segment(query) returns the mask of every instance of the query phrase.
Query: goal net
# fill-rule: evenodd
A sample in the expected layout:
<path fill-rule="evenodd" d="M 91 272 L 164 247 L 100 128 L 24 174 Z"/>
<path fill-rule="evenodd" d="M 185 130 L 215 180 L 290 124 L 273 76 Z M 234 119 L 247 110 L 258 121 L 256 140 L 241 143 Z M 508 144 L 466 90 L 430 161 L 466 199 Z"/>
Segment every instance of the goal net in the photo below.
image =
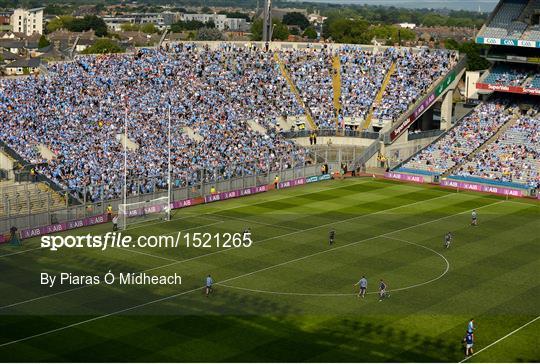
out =
<path fill-rule="evenodd" d="M 118 224 L 119 229 L 126 229 L 127 226 L 147 221 L 162 219 L 166 219 L 168 216 L 169 208 L 168 197 L 162 197 L 156 199 L 133 203 L 119 205 Z"/>

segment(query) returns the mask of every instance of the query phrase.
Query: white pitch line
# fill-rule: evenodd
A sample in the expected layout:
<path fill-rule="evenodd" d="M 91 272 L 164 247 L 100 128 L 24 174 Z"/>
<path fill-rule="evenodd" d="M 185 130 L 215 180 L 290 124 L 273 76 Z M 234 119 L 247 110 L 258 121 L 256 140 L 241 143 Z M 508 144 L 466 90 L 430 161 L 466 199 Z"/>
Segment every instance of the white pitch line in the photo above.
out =
<path fill-rule="evenodd" d="M 178 221 L 186 219 L 193 217 L 202 217 L 208 219 L 208 218 L 204 216 L 212 215 L 226 211 L 247 207 L 255 206 L 267 203 L 268 202 L 272 202 L 294 198 L 321 192 L 343 188 L 343 186 L 321 189 L 300 194 L 290 195 L 283 196 L 275 199 L 270 199 L 256 203 L 252 204 L 242 204 L 235 206 L 227 207 L 229 208 L 218 209 L 212 212 L 208 212 L 200 214 L 195 213 L 187 211 L 185 212 L 186 208 L 177 209 L 177 212 L 181 212 L 188 216 L 183 216 L 178 218 L 174 218 L 168 221 Z M 144 228 L 144 227 L 162 224 L 163 222 L 158 222 L 154 223 L 146 224 L 133 227 L 132 229 Z M 362 181 L 351 184 L 351 186 L 364 184 L 370 182 L 374 182 L 371 180 L 362 180 Z M 204 204 L 194 205 L 189 207 L 205 206 L 209 206 L 205 202 Z M 257 194 L 253 195 L 243 196 L 244 197 L 253 197 L 259 195 Z M 235 199 L 225 200 L 218 202 L 232 201 Z"/>
<path fill-rule="evenodd" d="M 0 258 L 17 255 L 26 253 L 27 252 L 43 249 L 40 245 L 40 247 L 38 247 L 21 251 L 14 252 L 6 254 L 0 255 Z"/>
<path fill-rule="evenodd" d="M 308 293 L 286 292 L 272 291 L 247 288 L 217 283 L 216 285 L 234 289 L 258 293 L 261 293 L 277 295 L 300 296 L 330 297 L 352 296 L 356 296 L 358 293 Z M 435 250 L 421 244 L 416 243 L 401 239 L 394 238 L 382 235 L 386 238 L 403 242 L 413 245 L 421 247 L 434 253 L 442 258 L 445 262 L 445 270 L 437 277 L 421 283 L 386 291 L 390 292 L 394 292 L 412 289 L 432 283 L 442 278 L 449 271 L 450 265 L 449 261 L 441 254 Z M 344 247 L 357 244 L 364 241 L 370 240 L 371 238 L 366 239 L 347 244 Z M 373 292 L 369 292 L 366 294 L 378 294 L 379 292 L 375 291 Z M 324 251 L 327 252 L 337 250 L 337 248 Z M 379 236 L 374 238 L 379 238 Z"/>
<path fill-rule="evenodd" d="M 237 277 L 228 281 L 252 275 L 261 271 L 272 269 L 281 266 L 315 256 L 323 254 L 328 252 L 337 250 L 345 248 L 363 242 L 375 239 L 382 237 L 386 237 L 391 239 L 403 241 L 415 245 L 422 246 L 422 245 L 395 238 L 389 237 L 388 235 L 396 233 L 428 224 L 440 221 L 448 218 L 466 213 L 474 210 L 472 209 L 451 215 L 446 216 L 433 220 L 389 232 L 343 245 L 329 250 L 322 251 L 298 258 L 271 266 L 258 271 L 247 273 Z M 446 274 L 449 269 L 450 265 L 446 258 L 431 248 L 426 248 L 440 255 L 446 261 L 447 265 L 445 271 L 438 277 L 433 280 L 439 279 Z M 503 201 L 498 201 L 481 207 L 475 210 L 505 202 Z M 400 289 L 396 289 L 393 291 L 397 291 Z M 218 285 L 220 283 L 215 283 Z"/>
<path fill-rule="evenodd" d="M 176 293 L 176 294 L 160 298 L 116 311 L 103 315 L 94 317 L 90 319 L 78 322 L 65 326 L 59 327 L 55 329 L 32 335 L 19 339 L 0 344 L 0 347 L 2 347 L 14 344 L 61 331 L 112 316 L 113 316 L 157 303 L 165 301 L 191 293 L 198 291 L 204 288 L 204 285 L 187 291 Z M 221 283 L 225 283 L 274 268 L 292 262 L 306 258 L 302 257 L 300 258 L 296 258 L 284 263 L 280 263 L 272 266 L 263 268 L 221 281 Z M 405 230 L 415 227 L 424 225 L 433 222 L 439 221 L 446 218 L 472 211 L 472 209 L 444 217 L 408 227 L 400 229 L 387 233 L 379 235 L 379 237 Z M 498 204 L 505 201 L 499 201 L 487 205 L 481 206 L 481 208 Z M 323 252 L 312 254 L 310 256 L 316 255 Z M 373 238 L 363 239 L 365 240 L 370 240 Z M 337 250 L 338 248 L 333 249 Z"/>
<path fill-rule="evenodd" d="M 203 286 L 193 289 L 157 299 L 126 308 L 86 320 L 78 322 L 51 330 L 1 344 L 0 347 L 3 347 L 32 339 L 61 331 L 105 318 L 154 304 L 172 299 L 203 289 L 205 287 Z M 276 264 L 275 266 L 266 267 L 261 269 L 223 280 L 221 283 L 224 283 L 271 269 L 276 266 L 279 266 L 303 259 L 304 258 L 297 258 L 288 262 Z M 431 221 L 400 229 L 395 231 L 379 235 L 383 236 L 415 227 L 424 225 L 428 223 L 442 220 L 442 219 L 472 211 L 472 209 L 463 212 L 451 215 Z M 505 202 L 503 201 L 499 201 L 494 203 L 482 206 L 479 208 L 483 208 L 497 204 Z"/>
<path fill-rule="evenodd" d="M 214 216 L 221 218 L 226 218 L 234 220 L 236 220 L 253 224 L 279 228 L 281 229 L 285 229 L 295 231 L 300 231 L 301 229 L 285 226 L 257 221 L 241 218 L 236 217 L 226 216 L 215 214 L 211 215 Z"/>
<path fill-rule="evenodd" d="M 299 233 L 314 230 L 323 227 L 334 225 L 353 220 L 370 216 L 405 207 L 416 205 L 420 203 L 426 202 L 455 195 L 455 193 L 449 193 L 444 195 L 404 205 L 397 206 L 389 209 L 381 210 L 371 213 L 357 216 L 339 221 L 316 226 L 275 236 L 258 241 L 257 244 L 276 239 L 293 235 Z M 96 286 L 94 285 L 82 285 L 84 286 L 76 287 L 62 291 L 25 300 L 2 306 L 0 306 L 0 310 L 39 300 L 48 298 L 71 292 L 85 288 Z M 151 268 L 142 271 L 137 273 L 143 273 L 169 267 L 178 264 L 222 253 L 236 248 L 231 247 L 200 255 L 186 259 Z"/>
<path fill-rule="evenodd" d="M 343 186 L 329 188 L 307 192 L 302 194 L 282 196 L 282 197 L 275 199 L 271 199 L 263 201 L 253 204 L 244 204 L 214 211 L 201 214 L 192 213 L 187 215 L 172 219 L 166 222 L 161 221 L 147 224 L 143 224 L 124 229 L 127 230 L 134 230 L 162 224 L 173 221 L 179 221 L 195 217 L 211 220 L 211 218 L 206 217 L 206 216 L 231 210 L 247 207 L 255 206 L 269 202 L 278 201 L 308 195 L 315 193 L 338 189 L 345 187 Z M 13 253 L 9 253 L 4 255 L 0 255 L 0 258 L 15 255 L 21 254 L 32 251 L 44 249 L 40 246 L 35 248 L 17 252 Z M 356 183 L 350 184 L 350 186 L 359 185 L 364 184 L 370 182 L 374 182 L 371 180 L 363 180 Z M 202 206 L 206 204 L 192 206 Z M 182 211 L 185 209 L 180 209 L 177 211 Z M 250 196 L 256 196 L 255 194 Z M 243 197 L 249 197 L 248 195 Z"/>
<path fill-rule="evenodd" d="M 468 357 L 467 357 L 458 363 L 462 363 L 468 360 L 482 352 L 487 349 L 495 345 L 501 341 L 514 334 L 529 325 L 540 319 L 540 316 L 537 316 L 537 317 L 528 322 L 521 326 L 504 336 L 485 347 L 476 352 L 472 355 Z"/>
<path fill-rule="evenodd" d="M 412 206 L 421 203 L 455 195 L 455 193 L 451 193 L 444 195 L 412 203 L 370 213 L 335 222 L 325 224 L 276 236 L 261 240 L 257 244 L 264 242 L 296 234 L 297 233 L 304 232 L 345 222 L 364 217 L 375 215 L 389 211 L 395 210 L 400 208 Z M 96 286 L 94 285 L 86 285 L 77 287 L 47 295 L 40 296 L 35 298 L 17 302 L 0 307 L 0 310 L 39 300 L 44 299 L 71 292 L 81 289 Z M 147 272 L 169 267 L 174 265 L 191 261 L 221 253 L 235 248 L 227 248 L 189 258 L 184 260 L 177 261 L 160 266 L 144 270 L 138 273 Z M 491 204 L 482 206 L 478 209 L 503 202 L 505 201 L 500 201 Z"/>
<path fill-rule="evenodd" d="M 113 248 L 120 249 L 118 250 L 123 250 L 138 254 L 152 257 L 160 259 L 177 263 L 181 261 L 171 258 L 169 258 L 158 255 L 152 254 L 146 252 L 140 251 L 134 249 L 119 247 L 114 246 Z M 195 227 L 178 231 L 167 234 L 160 235 L 162 236 L 177 235 L 178 233 L 182 233 L 188 231 L 211 226 L 217 225 L 226 222 L 221 220 L 213 223 Z"/>

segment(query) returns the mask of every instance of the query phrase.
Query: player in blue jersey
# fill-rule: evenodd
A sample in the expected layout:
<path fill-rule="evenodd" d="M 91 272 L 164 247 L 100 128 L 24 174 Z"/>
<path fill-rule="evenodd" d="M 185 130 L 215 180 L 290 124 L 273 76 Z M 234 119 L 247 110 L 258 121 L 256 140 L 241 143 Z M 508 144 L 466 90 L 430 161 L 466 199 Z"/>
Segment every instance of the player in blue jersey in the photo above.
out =
<path fill-rule="evenodd" d="M 474 320 L 475 319 L 471 318 L 468 324 L 467 329 L 467 333 L 474 334 L 475 327 L 474 324 Z"/>
<path fill-rule="evenodd" d="M 206 290 L 205 288 L 206 296 L 208 297 L 210 293 L 214 292 L 213 291 L 213 285 L 214 281 L 210 274 L 206 278 Z"/>
<path fill-rule="evenodd" d="M 473 354 L 474 353 L 473 349 L 474 341 L 474 337 L 472 333 L 467 332 L 463 340 L 463 341 L 465 344 L 465 355 L 468 356 Z"/>
<path fill-rule="evenodd" d="M 359 289 L 358 298 L 362 297 L 363 299 L 365 296 L 365 294 L 367 289 L 367 285 L 368 283 L 366 278 L 364 277 L 366 276 L 362 276 L 362 278 L 355 284 L 352 286 L 359 286 Z"/>
<path fill-rule="evenodd" d="M 388 298 L 390 295 L 386 292 L 387 288 L 387 284 L 381 279 L 379 285 L 379 302 L 383 300 L 383 298 Z"/>

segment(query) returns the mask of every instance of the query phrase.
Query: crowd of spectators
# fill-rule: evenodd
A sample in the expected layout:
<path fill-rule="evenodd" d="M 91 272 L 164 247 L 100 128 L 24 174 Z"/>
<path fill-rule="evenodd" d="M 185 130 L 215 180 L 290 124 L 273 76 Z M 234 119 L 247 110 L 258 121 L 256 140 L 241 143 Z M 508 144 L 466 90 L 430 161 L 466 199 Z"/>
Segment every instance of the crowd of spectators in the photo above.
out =
<path fill-rule="evenodd" d="M 409 49 L 404 49 L 393 53 L 396 64 L 396 69 L 389 82 L 385 90 L 381 103 L 376 106 L 373 114 L 375 119 L 391 120 L 395 120 L 422 96 L 435 81 L 447 73 L 458 61 L 456 53 L 440 50 L 425 49 L 418 52 L 415 52 Z"/>
<path fill-rule="evenodd" d="M 166 186 L 169 113 L 171 118 L 172 180 L 177 186 L 194 184 L 201 180 L 211 181 L 302 165 L 309 162 L 308 151 L 280 136 L 279 119 L 305 115 L 305 111 L 284 78 L 272 52 L 264 52 L 256 48 L 223 44 L 214 48 L 190 44 L 179 44 L 156 50 L 142 50 L 135 54 L 97 56 L 80 56 L 73 61 L 51 65 L 48 74 L 0 81 L 0 118 L 3 122 L 0 138 L 30 163 L 36 164 L 36 170 L 60 185 L 93 201 L 121 196 L 123 185 L 124 154 L 123 139 L 125 123 L 129 142 L 127 164 L 130 194 L 147 193 Z M 343 65 L 345 115 L 365 115 L 391 62 L 398 59 L 398 77 L 393 83 L 394 96 L 400 99 L 412 92 L 416 97 L 436 78 L 451 66 L 453 58 L 447 52 L 423 51 L 418 54 L 392 49 L 375 54 L 355 48 L 345 48 L 339 52 Z M 337 115 L 333 102 L 332 55 L 328 50 L 282 50 L 279 56 L 285 63 L 304 100 L 320 128 L 334 128 Z M 387 112 L 400 110 L 399 103 L 387 95 L 381 107 Z M 49 149 L 55 157 L 47 161 L 37 147 Z M 189 136 L 187 128 L 201 138 Z M 264 131 L 253 127 L 253 123 L 260 124 Z"/>
<path fill-rule="evenodd" d="M 296 85 L 305 104 L 310 110 L 316 124 L 320 128 L 335 128 L 336 124 L 336 112 L 333 100 L 334 95 L 332 79 L 333 66 L 332 65 L 332 53 L 326 49 L 318 50 L 314 49 L 306 50 L 294 50 L 283 52 L 281 56 L 292 77 L 293 81 Z"/>
<path fill-rule="evenodd" d="M 201 178 L 218 179 L 304 164 L 306 160 L 305 150 L 281 138 L 276 127 L 277 119 L 283 115 L 297 115 L 303 112 L 272 60 L 272 55 L 251 49 L 234 49 L 228 47 L 212 50 L 188 45 L 172 47 L 169 51 L 147 50 L 135 55 L 122 55 L 78 58 L 74 62 L 52 65 L 47 76 L 3 80 L 0 84 L 0 117 L 3 121 L 0 138 L 31 163 L 44 163 L 36 169 L 62 186 L 78 192 L 87 191 L 87 197 L 93 200 L 118 196 L 122 191 L 124 155 L 121 136 L 127 121 L 128 138 L 139 147 L 128 151 L 127 165 L 130 193 L 146 193 L 166 186 L 169 103 L 171 112 L 173 181 L 178 185 L 194 183 Z M 37 150 L 37 145 L 44 145 L 57 156 L 47 162 Z M 247 121 L 252 118 L 268 129 L 266 134 L 251 129 Z M 182 127 L 189 127 L 202 137 L 201 141 L 190 139 Z"/>
<path fill-rule="evenodd" d="M 424 149 L 405 164 L 405 168 L 428 171 L 440 174 L 448 170 L 456 165 L 464 162 L 466 157 L 495 134 L 503 124 L 510 120 L 512 116 L 513 107 L 502 101 L 492 101 L 481 104 L 470 114 L 437 141 Z"/>
<path fill-rule="evenodd" d="M 519 86 L 523 84 L 526 80 L 529 75 L 529 71 L 526 69 L 521 69 L 516 67 L 502 66 L 499 65 L 493 68 L 487 76 L 484 83 L 511 86 Z"/>
<path fill-rule="evenodd" d="M 393 61 L 393 53 L 392 48 L 383 52 L 374 52 L 367 50 L 357 49 L 351 46 L 345 46 L 340 49 L 339 55 L 341 64 L 341 92 L 342 114 L 345 117 L 353 117 L 363 120 L 369 112 L 374 100 L 382 85 L 384 79 Z"/>
<path fill-rule="evenodd" d="M 536 188 L 540 187 L 540 178 L 539 174 L 540 168 L 540 116 L 538 108 L 532 108 L 503 133 L 499 136 L 497 140 L 475 155 L 471 161 L 467 163 L 453 174 L 457 175 L 478 177 L 505 182 L 513 182 Z"/>

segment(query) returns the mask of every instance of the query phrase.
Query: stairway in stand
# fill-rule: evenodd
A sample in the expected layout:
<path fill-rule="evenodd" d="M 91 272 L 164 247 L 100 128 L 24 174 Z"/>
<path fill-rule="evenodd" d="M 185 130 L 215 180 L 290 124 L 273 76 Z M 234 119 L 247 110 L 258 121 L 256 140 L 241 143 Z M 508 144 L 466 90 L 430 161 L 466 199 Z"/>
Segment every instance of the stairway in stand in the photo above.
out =
<path fill-rule="evenodd" d="M 304 102 L 301 96 L 299 91 L 291 77 L 285 65 L 279 57 L 280 56 L 275 52 L 274 57 L 275 61 L 278 63 L 283 76 L 286 80 L 294 94 L 298 102 L 304 109 L 309 128 L 312 130 L 316 130 L 317 126 L 308 107 Z"/>
<path fill-rule="evenodd" d="M 341 64 L 339 55 L 335 55 L 332 60 L 332 67 L 333 71 L 332 73 L 333 95 L 333 101 L 334 107 L 336 114 L 336 126 L 339 127 L 339 121 L 338 116 L 341 112 L 342 108 L 341 99 L 341 89 L 342 85 L 341 80 Z"/>
<path fill-rule="evenodd" d="M 442 177 L 446 177 L 453 174 L 453 173 L 464 165 L 471 161 L 473 157 L 477 154 L 482 151 L 499 138 L 502 134 L 506 132 L 506 130 L 515 124 L 520 117 L 519 113 L 515 113 L 514 116 L 499 128 L 496 133 L 487 140 L 463 159 L 462 163 L 457 164 L 442 174 Z"/>
<path fill-rule="evenodd" d="M 395 73 L 396 67 L 395 61 L 390 67 L 384 79 L 380 89 L 375 98 L 372 104 L 369 112 L 364 121 L 362 128 L 364 130 L 368 129 L 371 124 L 375 107 L 379 105 L 381 102 L 385 91 L 393 74 Z"/>

